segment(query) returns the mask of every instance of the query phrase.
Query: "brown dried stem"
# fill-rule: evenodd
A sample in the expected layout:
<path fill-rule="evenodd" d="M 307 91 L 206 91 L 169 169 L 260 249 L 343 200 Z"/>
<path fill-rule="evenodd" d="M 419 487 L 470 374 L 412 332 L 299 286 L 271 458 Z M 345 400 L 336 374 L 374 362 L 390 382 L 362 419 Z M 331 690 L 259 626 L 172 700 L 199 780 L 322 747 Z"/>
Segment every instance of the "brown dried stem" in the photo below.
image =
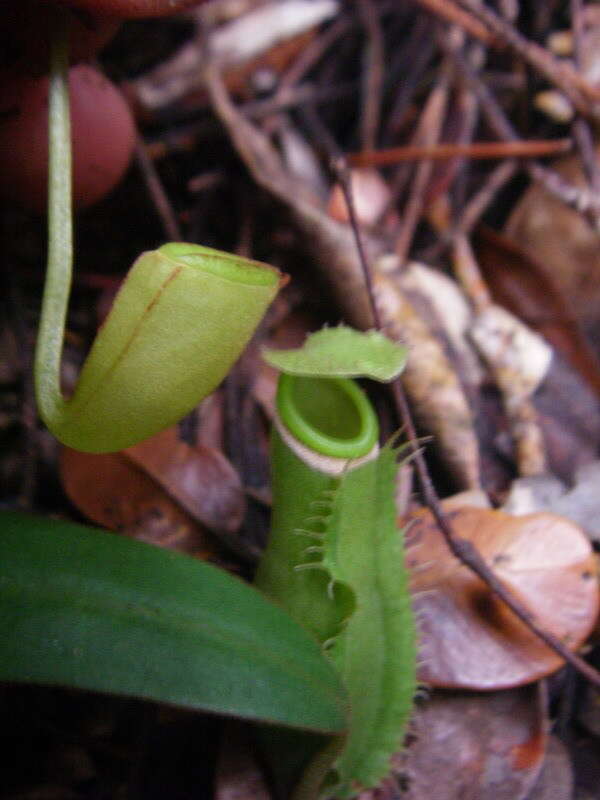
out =
<path fill-rule="evenodd" d="M 384 40 L 379 17 L 373 4 L 372 0 L 358 0 L 358 10 L 367 35 L 367 41 L 365 55 L 365 65 L 363 71 L 363 106 L 361 118 L 361 143 L 364 150 L 374 150 L 380 119 L 381 99 L 384 75 Z"/>
<path fill-rule="evenodd" d="M 135 158 L 156 211 L 161 221 L 166 238 L 171 241 L 182 241 L 182 234 L 175 213 L 152 160 L 146 149 L 144 142 L 139 136 L 136 141 L 135 152 Z"/>
<path fill-rule="evenodd" d="M 473 15 L 456 6 L 451 0 L 417 0 L 419 4 L 434 14 L 447 21 L 457 25 L 466 32 L 486 45 L 490 45 L 493 41 L 493 37 L 487 27 L 476 19 Z"/>
<path fill-rule="evenodd" d="M 433 162 L 428 159 L 423 159 L 418 164 L 403 215 L 400 230 L 396 240 L 395 252 L 403 264 L 410 249 L 411 243 L 423 209 L 425 192 L 433 169 Z M 442 68 L 439 80 L 431 91 L 419 123 L 418 134 L 425 147 L 431 147 L 436 144 L 441 132 L 448 102 L 450 75 L 450 67 L 448 61 Z"/>
<path fill-rule="evenodd" d="M 519 165 L 518 161 L 514 159 L 507 159 L 491 171 L 478 191 L 474 193 L 464 207 L 463 211 L 450 229 L 442 233 L 440 239 L 421 256 L 425 261 L 434 261 L 438 259 L 448 246 L 452 244 L 459 235 L 469 235 L 498 193 L 504 186 L 517 172 Z"/>
<path fill-rule="evenodd" d="M 573 143 L 570 138 L 554 140 L 522 140 L 491 142 L 453 143 L 439 143 L 435 145 L 409 145 L 381 150 L 368 150 L 347 155 L 349 165 L 363 167 L 378 167 L 398 163 L 423 159 L 434 160 L 446 160 L 461 156 L 473 159 L 496 159 L 526 157 L 541 157 L 565 154 L 572 149 Z"/>

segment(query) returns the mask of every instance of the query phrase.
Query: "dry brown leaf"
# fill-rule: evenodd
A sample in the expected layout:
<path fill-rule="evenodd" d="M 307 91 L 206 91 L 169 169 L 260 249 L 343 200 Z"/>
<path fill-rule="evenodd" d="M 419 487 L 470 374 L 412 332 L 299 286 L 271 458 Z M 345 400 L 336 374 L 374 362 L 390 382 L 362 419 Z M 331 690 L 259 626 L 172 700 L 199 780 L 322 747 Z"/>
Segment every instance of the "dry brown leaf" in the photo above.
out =
<path fill-rule="evenodd" d="M 201 445 L 192 447 L 179 439 L 176 428 L 170 428 L 124 451 L 124 455 L 156 481 L 163 489 L 197 520 L 211 530 L 217 532 L 233 533 L 239 529 L 245 513 L 245 498 L 238 474 L 226 457 L 219 450 Z"/>
<path fill-rule="evenodd" d="M 392 277 L 381 273 L 376 276 L 374 288 L 385 331 L 391 338 L 408 346 L 408 360 L 402 379 L 414 408 L 416 416 L 424 430 L 434 435 L 434 442 L 449 467 L 452 478 L 457 488 L 478 488 L 480 484 L 478 443 L 475 435 L 472 415 L 463 389 L 452 365 L 446 355 L 439 339 L 434 336 L 422 318 L 413 307 Z"/>
<path fill-rule="evenodd" d="M 514 449 L 514 458 L 520 475 L 544 474 L 547 470 L 546 455 L 541 427 L 531 397 L 547 375 L 552 359 L 552 351 L 543 338 L 534 332 L 507 310 L 494 304 L 489 304 L 475 314 L 471 331 L 471 337 L 483 359 L 487 364 L 502 397 L 503 406 L 509 423 Z"/>
<path fill-rule="evenodd" d="M 450 553 L 429 511 L 421 510 L 410 517 L 408 564 L 412 574 L 412 594 L 420 632 L 421 680 L 430 685 L 489 690 L 517 686 L 536 680 L 559 668 L 563 662 L 517 619 L 501 600 L 490 592 L 486 585 Z M 555 514 L 541 513 L 515 517 L 500 511 L 470 508 L 449 510 L 449 516 L 458 536 L 472 542 L 483 558 L 521 602 L 534 613 L 539 622 L 575 651 L 593 629 L 598 610 L 598 589 L 593 556 L 589 542 L 578 526 Z"/>
<path fill-rule="evenodd" d="M 215 556 L 215 550 L 201 526 L 172 499 L 159 485 L 121 453 L 109 454 L 88 454 L 66 448 L 61 450 L 60 471 L 63 486 L 68 497 L 87 518 L 106 528 L 121 532 L 138 539 L 207 559 Z"/>
<path fill-rule="evenodd" d="M 592 334 L 600 330 L 600 238 L 582 215 L 568 208 L 538 185 L 533 185 L 524 194 L 513 210 L 505 229 L 509 238 L 535 260 L 551 275 L 565 301 L 586 332 Z M 573 156 L 562 160 L 553 166 L 561 176 L 577 186 L 584 187 L 584 179 L 579 160 Z"/>
<path fill-rule="evenodd" d="M 556 736 L 549 736 L 543 767 L 533 788 L 526 800 L 572 800 L 574 785 L 571 761 L 567 748 Z"/>
<path fill-rule="evenodd" d="M 540 334 L 577 369 L 593 389 L 600 395 L 600 369 L 598 361 L 582 334 L 570 303 L 559 288 L 551 272 L 544 263 L 531 256 L 509 239 L 486 227 L 480 227 L 475 238 L 475 245 L 479 266 L 495 301 L 512 312 Z"/>
<path fill-rule="evenodd" d="M 407 750 L 396 758 L 396 770 L 402 774 L 402 783 L 408 786 L 401 796 L 405 800 L 524 800 L 541 771 L 546 743 L 547 719 L 543 694 L 537 685 L 514 690 L 481 695 L 452 692 L 437 693 L 418 710 L 411 724 L 412 741 Z"/>
<path fill-rule="evenodd" d="M 403 292 L 427 322 L 433 333 L 446 344 L 445 350 L 451 354 L 453 365 L 463 383 L 470 387 L 478 387 L 485 379 L 486 373 L 469 337 L 474 315 L 472 308 L 456 281 L 440 271 L 420 262 L 411 261 L 401 270 L 397 270 L 395 276 Z M 390 260 L 389 266 L 399 267 L 397 260 Z"/>
<path fill-rule="evenodd" d="M 598 491 L 600 484 L 600 461 L 596 460 L 579 468 L 575 473 L 572 485 L 568 487 L 556 477 L 550 475 L 519 479 L 512 483 L 502 509 L 514 515 L 545 511 L 549 511 L 566 517 L 580 526 L 592 542 L 600 543 L 600 495 Z"/>
<path fill-rule="evenodd" d="M 600 408 L 597 396 L 572 368 L 568 363 L 555 355 L 545 380 L 532 398 L 537 411 L 545 442 L 549 471 L 567 482 L 573 482 L 576 471 L 582 466 L 595 460 L 600 446 Z"/>

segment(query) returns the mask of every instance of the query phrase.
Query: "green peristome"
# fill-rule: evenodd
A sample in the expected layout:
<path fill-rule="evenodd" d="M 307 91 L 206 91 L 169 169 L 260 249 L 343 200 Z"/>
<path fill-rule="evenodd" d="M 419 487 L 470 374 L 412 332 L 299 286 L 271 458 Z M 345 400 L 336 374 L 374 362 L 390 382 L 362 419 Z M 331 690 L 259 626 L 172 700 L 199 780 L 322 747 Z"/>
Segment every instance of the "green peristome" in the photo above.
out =
<path fill-rule="evenodd" d="M 401 747 L 416 685 L 415 668 L 416 656 L 415 631 L 403 555 L 403 536 L 397 527 L 394 494 L 398 455 L 390 445 L 369 459 L 364 439 L 353 455 L 359 462 L 343 461 L 338 469 L 327 452 L 313 448 L 315 437 L 298 427 L 294 436 L 284 423 L 291 410 L 284 408 L 272 437 L 273 517 L 270 540 L 256 575 L 256 584 L 316 636 L 341 675 L 351 702 L 350 730 L 341 754 L 336 754 L 322 790 L 323 797 L 352 797 L 362 789 L 374 786 L 389 772 L 390 757 Z M 278 410 L 299 396 L 300 389 L 313 397 L 296 404 L 295 412 L 305 415 L 306 428 L 321 427 L 330 437 L 334 426 L 341 444 L 361 439 L 360 431 L 371 426 L 370 416 L 357 401 L 354 415 L 348 413 L 347 403 L 353 392 L 339 390 L 339 380 L 281 377 L 285 390 L 278 393 Z M 310 797 L 316 776 L 327 773 L 322 757 L 297 789 L 295 798 Z M 319 387 L 323 387 L 329 419 L 323 421 L 318 410 Z M 289 381 L 298 381 L 297 391 L 290 390 Z M 344 432 L 343 420 L 349 423 Z"/>
<path fill-rule="evenodd" d="M 98 334 L 82 370 L 74 395 L 44 421 L 60 441 L 73 448 L 90 452 L 106 452 L 120 450 L 146 438 L 177 421 L 218 385 L 243 350 L 279 287 L 282 275 L 271 267 L 197 245 L 174 243 L 141 255 L 133 265 L 106 321 Z M 40 401 L 42 412 L 47 405 Z"/>
<path fill-rule="evenodd" d="M 332 328 L 325 328 L 308 336 L 302 347 L 286 350 L 264 349 L 263 356 L 268 363 L 288 374 L 301 376 L 326 377 L 365 377 L 384 382 L 391 381 L 401 373 L 406 363 L 407 349 L 402 345 L 394 342 L 380 332 L 374 330 L 364 333 L 345 326 L 339 326 Z"/>
<path fill-rule="evenodd" d="M 339 732 L 346 727 L 346 699 L 339 678 L 312 638 L 282 611 L 242 581 L 201 561 L 127 538 L 78 525 L 3 511 L 0 515 L 0 680 L 67 686 L 140 697 L 193 709 L 201 709 L 325 732 Z"/>
<path fill-rule="evenodd" d="M 366 455 L 378 442 L 378 425 L 376 416 L 366 396 L 355 382 L 338 378 L 297 377 L 283 373 L 279 379 L 276 402 L 278 413 L 284 426 L 303 443 L 322 455 L 337 458 L 355 458 Z"/>

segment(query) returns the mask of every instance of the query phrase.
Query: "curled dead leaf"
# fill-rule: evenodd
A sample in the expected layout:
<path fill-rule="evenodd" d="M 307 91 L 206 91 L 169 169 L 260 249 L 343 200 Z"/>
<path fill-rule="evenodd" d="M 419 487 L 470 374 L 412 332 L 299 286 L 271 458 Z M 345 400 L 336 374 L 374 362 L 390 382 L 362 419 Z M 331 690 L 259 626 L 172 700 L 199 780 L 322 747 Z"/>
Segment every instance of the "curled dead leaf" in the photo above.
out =
<path fill-rule="evenodd" d="M 475 237 L 475 244 L 479 266 L 495 301 L 510 311 L 544 337 L 583 377 L 600 396 L 600 366 L 589 344 L 582 334 L 572 306 L 572 302 L 561 290 L 547 265 L 533 257 L 513 241 L 484 226 L 480 226 Z"/>
<path fill-rule="evenodd" d="M 401 773 L 406 789 L 401 796 L 406 800 L 525 800 L 537 778 L 543 765 L 547 736 L 547 717 L 544 693 L 538 685 L 482 695 L 457 692 L 437 692 L 417 712 L 411 724 L 412 740 L 405 752 L 396 757 L 395 770 Z"/>
<path fill-rule="evenodd" d="M 506 227 L 506 235 L 549 273 L 569 307 L 586 332 L 592 335 L 600 330 L 600 279 L 600 249 L 598 245 L 598 234 L 581 214 L 568 208 L 538 185 L 533 185 L 524 194 L 514 208 Z M 580 187 L 586 185 L 579 160 L 573 156 L 562 160 L 553 166 L 561 177 Z"/>
<path fill-rule="evenodd" d="M 376 276 L 374 288 L 385 331 L 393 340 L 403 342 L 408 348 L 408 360 L 402 379 L 422 428 L 435 436 L 435 442 L 450 469 L 458 488 L 477 488 L 480 482 L 478 444 L 474 429 L 471 411 L 461 384 L 440 342 L 429 329 L 422 317 L 415 310 L 404 293 L 391 276 L 380 273 Z"/>
<path fill-rule="evenodd" d="M 566 746 L 555 736 L 549 736 L 543 767 L 531 792 L 526 800 L 572 800 L 574 787 L 573 770 L 570 757 Z"/>
<path fill-rule="evenodd" d="M 185 511 L 153 480 L 122 454 L 89 454 L 63 447 L 60 458 L 60 471 L 63 487 L 71 502 L 89 519 L 101 526 L 156 545 L 172 549 L 205 559 L 212 558 L 216 553 L 203 528 Z"/>
<path fill-rule="evenodd" d="M 71 500 L 88 518 L 109 529 L 122 531 L 134 537 L 208 558 L 217 554 L 216 542 L 207 537 L 206 529 L 225 536 L 229 545 L 235 547 L 232 536 L 240 526 L 245 513 L 246 501 L 238 474 L 222 453 L 214 448 L 201 445 L 192 447 L 179 439 L 176 428 L 170 428 L 125 451 L 103 455 L 86 454 L 63 447 L 61 458 L 61 478 L 66 492 Z"/>
<path fill-rule="evenodd" d="M 450 553 L 429 511 L 421 510 L 411 516 L 407 562 L 411 571 L 414 608 L 420 632 L 421 680 L 429 685 L 488 690 L 517 686 L 536 680 L 558 669 L 563 662 L 517 619 L 501 600 L 490 592 L 486 585 Z M 515 517 L 500 511 L 475 508 L 463 508 L 448 511 L 458 536 L 471 542 L 517 598 L 534 613 L 539 622 L 574 651 L 582 644 L 594 626 L 599 606 L 598 588 L 592 551 L 589 542 L 579 527 L 565 518 L 549 513 L 538 513 Z"/>
<path fill-rule="evenodd" d="M 124 455 L 149 475 L 173 498 L 197 520 L 211 530 L 217 532 L 233 533 L 239 529 L 245 513 L 245 498 L 239 476 L 233 466 L 223 454 L 214 448 L 201 445 L 191 446 L 179 439 L 176 428 L 170 428 L 124 451 Z"/>

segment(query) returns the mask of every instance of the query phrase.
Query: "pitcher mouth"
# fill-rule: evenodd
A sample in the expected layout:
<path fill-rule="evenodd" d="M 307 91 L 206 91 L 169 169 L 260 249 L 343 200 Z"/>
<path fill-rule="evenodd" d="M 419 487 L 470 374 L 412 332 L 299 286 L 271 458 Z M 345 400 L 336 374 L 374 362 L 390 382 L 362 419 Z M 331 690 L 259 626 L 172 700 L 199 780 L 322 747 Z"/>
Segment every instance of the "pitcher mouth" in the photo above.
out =
<path fill-rule="evenodd" d="M 166 257 L 213 274 L 223 279 L 253 285 L 266 286 L 285 285 L 289 278 L 270 265 L 249 259 L 242 258 L 235 255 L 199 245 L 180 242 L 170 242 L 160 247 L 159 252 Z"/>
<path fill-rule="evenodd" d="M 366 396 L 356 383 L 349 379 L 294 376 L 285 373 L 280 375 L 277 396 L 277 410 L 283 427 L 304 446 L 324 456 L 342 459 L 356 459 L 370 454 L 378 441 L 378 424 L 376 416 Z"/>

